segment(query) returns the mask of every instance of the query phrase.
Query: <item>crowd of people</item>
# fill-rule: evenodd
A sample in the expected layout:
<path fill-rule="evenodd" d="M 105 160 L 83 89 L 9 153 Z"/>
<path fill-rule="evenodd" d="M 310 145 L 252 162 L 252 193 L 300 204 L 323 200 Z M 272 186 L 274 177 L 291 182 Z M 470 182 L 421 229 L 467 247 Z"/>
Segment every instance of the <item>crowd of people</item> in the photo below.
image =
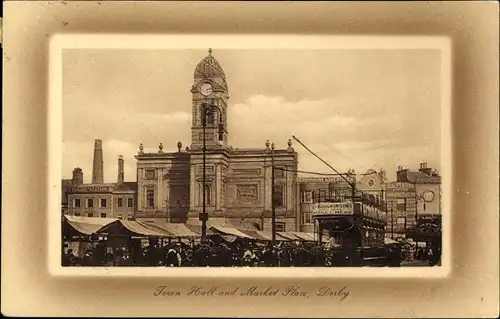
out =
<path fill-rule="evenodd" d="M 348 266 L 359 265 L 360 254 L 359 249 L 325 249 L 325 247 L 313 242 L 281 242 L 273 246 L 269 241 L 267 243 L 237 240 L 233 242 L 229 242 L 218 240 L 211 240 L 206 243 L 193 243 L 178 241 L 166 243 L 152 242 L 145 246 L 139 245 L 131 245 L 117 249 L 111 249 L 107 247 L 105 242 L 101 241 L 91 246 L 82 253 L 77 254 L 70 248 L 65 249 L 62 262 L 64 266 L 134 266 L 193 267 L 296 267 Z M 404 257 L 402 251 L 394 247 L 379 247 L 378 250 L 364 251 L 365 257 L 379 256 L 384 265 L 398 266 Z"/>
<path fill-rule="evenodd" d="M 208 266 L 225 267 L 239 267 L 243 266 L 254 267 L 262 266 L 269 267 L 277 266 L 282 267 L 301 267 L 325 264 L 321 258 L 320 247 L 313 243 L 283 242 L 275 246 L 269 243 L 265 244 L 252 242 L 241 242 L 237 241 L 232 243 L 209 241 L 208 243 L 191 245 L 181 242 L 169 243 L 163 246 L 156 243 L 144 247 L 139 250 L 123 248 L 110 252 L 100 243 L 86 250 L 83 256 L 77 257 L 72 249 L 67 249 L 63 256 L 63 265 L 68 266 L 154 266 L 177 267 L 204 267 Z"/>

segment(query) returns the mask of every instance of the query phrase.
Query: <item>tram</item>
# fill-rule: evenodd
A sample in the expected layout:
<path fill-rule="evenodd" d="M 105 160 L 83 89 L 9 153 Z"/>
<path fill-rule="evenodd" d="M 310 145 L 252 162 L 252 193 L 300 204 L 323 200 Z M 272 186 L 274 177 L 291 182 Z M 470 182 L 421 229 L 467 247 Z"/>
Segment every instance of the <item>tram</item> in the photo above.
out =
<path fill-rule="evenodd" d="M 318 234 L 319 244 L 323 249 L 325 265 L 330 267 L 397 266 L 401 265 L 401 247 L 396 244 L 385 244 L 386 214 L 385 203 L 379 198 L 369 194 L 359 194 L 359 196 L 331 196 L 316 200 L 313 206 L 312 215 Z M 328 238 L 326 242 L 322 241 L 324 237 Z"/>

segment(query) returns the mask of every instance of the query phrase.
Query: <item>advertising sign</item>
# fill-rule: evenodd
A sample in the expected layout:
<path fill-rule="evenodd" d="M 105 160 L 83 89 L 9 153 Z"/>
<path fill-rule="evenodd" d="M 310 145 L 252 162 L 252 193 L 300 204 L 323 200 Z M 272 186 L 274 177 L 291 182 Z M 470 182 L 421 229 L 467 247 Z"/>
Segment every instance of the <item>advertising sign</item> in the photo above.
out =
<path fill-rule="evenodd" d="M 415 182 L 418 184 L 440 184 L 441 182 L 441 178 L 438 176 L 431 176 L 427 177 L 418 177 Z"/>
<path fill-rule="evenodd" d="M 386 195 L 387 199 L 402 198 L 414 198 L 416 195 L 416 191 L 415 184 L 411 183 L 399 182 L 393 182 L 385 185 L 386 189 Z"/>
<path fill-rule="evenodd" d="M 386 184 L 385 185 L 386 191 L 399 192 L 415 192 L 415 184 L 411 183 L 401 182 L 394 182 Z"/>
<path fill-rule="evenodd" d="M 113 188 L 109 186 L 80 186 L 78 187 L 73 187 L 72 189 L 72 193 L 105 193 L 112 192 L 112 190 Z"/>
<path fill-rule="evenodd" d="M 352 202 L 331 203 L 325 202 L 327 203 L 317 203 L 312 205 L 312 215 L 353 215 L 353 207 Z"/>

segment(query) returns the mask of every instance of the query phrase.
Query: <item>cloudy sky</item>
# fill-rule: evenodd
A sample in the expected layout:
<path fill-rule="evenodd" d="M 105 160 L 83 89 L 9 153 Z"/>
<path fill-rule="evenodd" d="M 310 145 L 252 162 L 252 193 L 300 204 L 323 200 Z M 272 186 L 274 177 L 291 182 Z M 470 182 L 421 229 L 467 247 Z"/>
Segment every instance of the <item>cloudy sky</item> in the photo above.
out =
<path fill-rule="evenodd" d="M 440 168 L 440 52 L 436 50 L 220 50 L 214 48 L 213 54 L 222 66 L 227 77 L 230 96 L 228 114 L 229 144 L 236 148 L 263 148 L 267 139 L 274 141 L 278 148 L 286 148 L 288 140 L 293 134 L 338 170 L 345 171 L 351 167 L 359 174 L 371 168 L 378 170 L 384 168 L 392 180 L 398 165 L 417 169 L 420 162 L 426 161 L 430 167 Z M 175 151 L 178 140 L 185 146 L 190 144 L 191 106 L 191 89 L 194 70 L 199 61 L 208 54 L 206 50 L 114 50 L 76 49 L 63 51 L 63 178 L 70 178 L 73 168 L 80 167 L 84 170 L 84 181 L 91 182 L 94 139 L 102 139 L 104 147 L 104 180 L 111 183 L 116 180 L 118 154 L 125 157 L 125 179 L 131 181 L 136 181 L 136 165 L 134 157 L 141 142 L 146 150 L 157 151 L 158 144 L 162 141 L 166 151 Z M 330 169 L 294 142 L 294 146 L 299 155 L 299 166 L 301 170 L 331 173 Z"/>

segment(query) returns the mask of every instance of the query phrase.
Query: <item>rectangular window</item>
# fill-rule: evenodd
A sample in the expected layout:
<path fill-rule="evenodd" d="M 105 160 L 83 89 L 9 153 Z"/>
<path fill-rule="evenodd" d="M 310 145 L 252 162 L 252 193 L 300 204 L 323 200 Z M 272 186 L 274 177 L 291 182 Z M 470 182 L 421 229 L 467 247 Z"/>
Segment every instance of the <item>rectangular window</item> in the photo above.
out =
<path fill-rule="evenodd" d="M 129 221 L 133 221 L 134 220 L 134 216 L 132 215 L 128 215 L 128 219 Z"/>
<path fill-rule="evenodd" d="M 134 204 L 132 203 L 134 202 L 133 199 L 134 198 L 128 198 L 127 201 L 127 205 L 129 208 L 133 207 Z"/>
<path fill-rule="evenodd" d="M 117 206 L 119 207 L 123 207 L 123 199 L 122 198 L 118 198 L 117 201 Z"/>
<path fill-rule="evenodd" d="M 302 194 L 302 202 L 305 203 L 312 203 L 312 191 L 304 191 Z"/>
<path fill-rule="evenodd" d="M 286 223 L 280 222 L 276 222 L 276 232 L 284 232 L 286 231 L 285 224 Z"/>
<path fill-rule="evenodd" d="M 74 216 L 80 216 L 80 213 L 74 213 Z"/>
<path fill-rule="evenodd" d="M 87 201 L 87 207 L 89 208 L 93 208 L 94 206 L 94 199 L 92 198 L 88 198 Z"/>
<path fill-rule="evenodd" d="M 273 205 L 276 207 L 282 207 L 284 206 L 283 185 L 274 185 L 273 196 Z"/>
<path fill-rule="evenodd" d="M 398 198 L 397 201 L 397 205 L 396 209 L 399 211 L 406 211 L 406 199 L 404 198 Z"/>
<path fill-rule="evenodd" d="M 121 219 L 123 218 L 121 214 L 118 214 L 117 217 L 119 220 L 123 220 Z"/>
<path fill-rule="evenodd" d="M 89 217 L 93 217 L 93 213 L 87 213 L 88 218 Z"/>
<path fill-rule="evenodd" d="M 304 213 L 304 224 L 312 224 L 312 217 L 311 213 Z"/>
<path fill-rule="evenodd" d="M 155 192 L 153 188 L 151 187 L 146 189 L 146 200 L 147 208 L 154 208 L 155 206 Z"/>
<path fill-rule="evenodd" d="M 146 169 L 145 174 L 145 179 L 149 180 L 153 180 L 156 179 L 156 171 L 153 169 Z"/>
<path fill-rule="evenodd" d="M 340 202 L 345 201 L 345 193 L 340 189 L 329 189 L 328 192 L 328 196 L 327 201 L 332 202 Z"/>
<path fill-rule="evenodd" d="M 102 208 L 106 208 L 107 204 L 107 203 L 106 199 L 100 199 L 100 207 Z"/>
<path fill-rule="evenodd" d="M 75 208 L 79 208 L 81 204 L 80 201 L 80 200 L 81 199 L 77 198 L 75 199 L 74 200 L 74 206 Z"/>
<path fill-rule="evenodd" d="M 100 217 L 102 218 L 106 218 L 106 213 L 100 213 Z"/>
<path fill-rule="evenodd" d="M 328 198 L 328 191 L 324 189 L 320 189 L 319 191 L 318 189 L 318 200 L 321 204 L 321 202 L 326 202 Z"/>

